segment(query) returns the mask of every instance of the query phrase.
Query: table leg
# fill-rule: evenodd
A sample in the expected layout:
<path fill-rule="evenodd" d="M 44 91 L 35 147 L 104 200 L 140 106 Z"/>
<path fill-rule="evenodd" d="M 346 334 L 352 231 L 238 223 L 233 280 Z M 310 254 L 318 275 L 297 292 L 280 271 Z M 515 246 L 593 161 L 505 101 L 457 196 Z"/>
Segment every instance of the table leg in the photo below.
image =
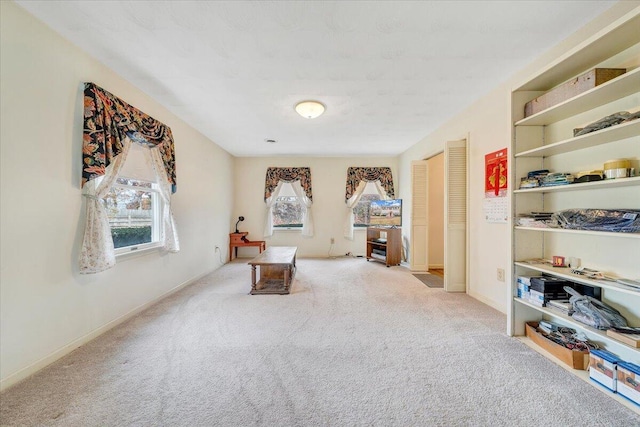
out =
<path fill-rule="evenodd" d="M 290 266 L 288 265 L 284 267 L 284 287 L 285 293 L 289 294 L 290 282 Z"/>
<path fill-rule="evenodd" d="M 252 269 L 251 275 L 252 279 L 252 291 L 255 291 L 256 289 L 256 267 L 255 265 L 251 265 Z"/>

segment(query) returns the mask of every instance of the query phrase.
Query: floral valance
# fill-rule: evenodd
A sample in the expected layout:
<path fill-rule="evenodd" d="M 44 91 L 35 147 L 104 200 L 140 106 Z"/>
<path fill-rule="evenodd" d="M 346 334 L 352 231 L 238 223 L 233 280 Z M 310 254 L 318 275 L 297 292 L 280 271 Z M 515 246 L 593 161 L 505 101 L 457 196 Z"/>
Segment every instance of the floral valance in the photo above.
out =
<path fill-rule="evenodd" d="M 345 201 L 348 201 L 352 197 L 361 181 L 370 182 L 380 180 L 382 186 L 386 192 L 389 198 L 394 198 L 394 187 L 391 169 L 388 167 L 349 167 L 347 171 L 346 190 Z"/>
<path fill-rule="evenodd" d="M 265 201 L 269 198 L 274 190 L 277 186 L 279 181 L 290 182 L 299 180 L 302 187 L 307 197 L 312 201 L 312 196 L 311 175 L 309 167 L 294 167 L 290 168 L 276 167 L 269 167 L 266 172 L 265 187 L 265 195 L 264 197 Z"/>
<path fill-rule="evenodd" d="M 84 83 L 84 119 L 83 152 L 82 185 L 91 180 L 105 174 L 105 168 L 111 164 L 116 156 L 122 152 L 124 139 L 128 137 L 133 141 L 144 144 L 159 150 L 170 182 L 172 186 L 172 193 L 176 192 L 175 156 L 173 138 L 170 128 L 93 83 Z"/>

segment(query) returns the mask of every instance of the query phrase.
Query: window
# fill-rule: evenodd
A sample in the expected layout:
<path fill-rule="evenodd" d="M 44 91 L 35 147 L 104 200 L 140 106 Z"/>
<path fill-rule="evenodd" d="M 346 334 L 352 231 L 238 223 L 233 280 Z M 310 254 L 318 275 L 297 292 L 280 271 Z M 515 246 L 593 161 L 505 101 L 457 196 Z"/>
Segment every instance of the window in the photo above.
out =
<path fill-rule="evenodd" d="M 282 182 L 281 190 L 273 206 L 273 227 L 282 229 L 291 228 L 301 228 L 303 224 L 304 208 L 293 190 L 291 183 Z"/>
<path fill-rule="evenodd" d="M 107 213 L 113 241 L 116 254 L 152 246 L 160 242 L 160 222 L 162 205 L 160 195 L 156 184 L 148 181 L 119 177 L 105 198 Z"/>
<path fill-rule="evenodd" d="M 163 203 L 155 174 L 151 165 L 149 148 L 133 142 L 118 177 L 108 193 L 104 199 L 116 255 L 153 247 L 160 246 L 162 237 L 161 226 Z"/>
<path fill-rule="evenodd" d="M 372 181 L 367 183 L 360 199 L 353 209 L 354 217 L 354 227 L 366 227 L 370 222 L 369 208 L 372 201 L 382 199 L 376 187 L 376 183 Z"/>

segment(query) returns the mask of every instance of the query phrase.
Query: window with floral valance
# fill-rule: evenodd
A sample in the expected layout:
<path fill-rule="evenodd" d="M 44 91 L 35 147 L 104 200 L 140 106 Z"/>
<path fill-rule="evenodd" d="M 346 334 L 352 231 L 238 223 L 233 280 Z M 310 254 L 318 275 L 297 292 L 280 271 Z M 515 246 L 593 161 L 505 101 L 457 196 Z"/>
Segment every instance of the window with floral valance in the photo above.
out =
<path fill-rule="evenodd" d="M 93 83 L 84 83 L 84 126 L 82 152 L 82 177 L 83 195 L 87 201 L 85 233 L 80 256 L 80 273 L 96 273 L 115 266 L 115 253 L 107 213 L 102 199 L 106 196 L 117 179 L 126 159 L 132 144 L 140 144 L 150 150 L 151 166 L 157 178 L 160 193 L 164 206 L 162 217 L 162 247 L 172 252 L 178 252 L 179 246 L 175 224 L 170 207 L 170 197 L 176 190 L 175 155 L 173 138 L 170 128 Z"/>
<path fill-rule="evenodd" d="M 266 204 L 267 210 L 265 225 L 264 236 L 269 237 L 273 235 L 274 227 L 274 214 L 273 209 L 283 188 L 283 184 L 290 184 L 292 190 L 295 194 L 298 202 L 302 210 L 302 235 L 308 237 L 313 236 L 313 222 L 311 212 L 312 200 L 311 173 L 309 167 L 269 167 L 266 172 L 264 200 Z"/>
<path fill-rule="evenodd" d="M 381 199 L 390 199 L 394 198 L 394 188 L 391 168 L 387 167 L 349 167 L 347 171 L 345 201 L 348 212 L 344 228 L 344 237 L 351 240 L 354 238 L 354 210 L 362 196 L 368 183 L 374 183 Z"/>

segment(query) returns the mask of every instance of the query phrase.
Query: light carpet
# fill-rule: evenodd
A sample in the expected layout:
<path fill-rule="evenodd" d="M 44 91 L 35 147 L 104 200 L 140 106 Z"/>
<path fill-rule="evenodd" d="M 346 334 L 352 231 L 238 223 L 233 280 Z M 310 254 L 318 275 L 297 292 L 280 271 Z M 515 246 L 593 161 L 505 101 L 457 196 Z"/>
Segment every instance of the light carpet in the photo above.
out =
<path fill-rule="evenodd" d="M 505 334 L 505 316 L 463 294 L 450 294 L 426 287 L 404 267 L 389 268 L 359 259 L 344 258 L 332 260 L 300 259 L 292 295 L 250 295 L 250 268 L 243 259 L 234 261 L 96 339 L 0 395 L 0 424 L 7 425 L 82 426 L 623 426 L 640 425 L 639 416 Z"/>

